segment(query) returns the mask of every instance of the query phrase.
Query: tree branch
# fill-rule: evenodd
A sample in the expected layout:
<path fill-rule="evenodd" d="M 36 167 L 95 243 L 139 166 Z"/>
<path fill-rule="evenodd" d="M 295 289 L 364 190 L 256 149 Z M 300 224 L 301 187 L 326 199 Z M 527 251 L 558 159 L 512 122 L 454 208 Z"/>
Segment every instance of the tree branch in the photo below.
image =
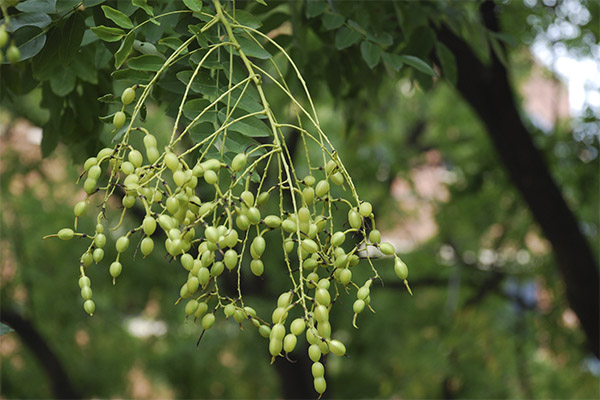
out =
<path fill-rule="evenodd" d="M 458 37 L 446 26 L 442 26 L 437 32 L 439 40 L 447 46 L 456 57 L 458 73 L 457 88 L 484 123 L 503 164 L 552 246 L 566 289 L 566 295 L 571 307 L 577 315 L 587 338 L 589 347 L 596 356 L 600 358 L 600 307 L 599 298 L 600 276 L 596 262 L 584 235 L 580 231 L 576 218 L 565 202 L 540 153 L 536 148 L 528 131 L 520 118 L 506 69 L 494 53 L 489 65 L 484 65 L 465 41 Z M 485 25 L 493 31 L 499 30 L 493 2 L 487 0 L 482 6 L 481 11 Z"/>

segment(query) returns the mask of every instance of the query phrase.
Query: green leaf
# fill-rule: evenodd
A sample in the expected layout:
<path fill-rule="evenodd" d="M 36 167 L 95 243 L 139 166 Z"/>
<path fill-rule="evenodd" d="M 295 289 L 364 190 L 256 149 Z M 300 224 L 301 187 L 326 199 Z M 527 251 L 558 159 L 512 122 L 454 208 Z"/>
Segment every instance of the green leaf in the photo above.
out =
<path fill-rule="evenodd" d="M 195 12 L 200 12 L 202 9 L 202 1 L 200 0 L 183 0 L 183 1 L 187 8 Z"/>
<path fill-rule="evenodd" d="M 363 58 L 371 70 L 379 63 L 381 58 L 382 50 L 379 46 L 368 41 L 363 41 L 360 46 L 361 54 Z"/>
<path fill-rule="evenodd" d="M 246 90 L 242 95 L 243 86 L 233 89 L 230 95 L 229 102 L 231 108 L 237 103 L 236 110 L 242 110 L 248 113 L 253 113 L 262 111 L 264 108 L 260 102 L 252 98 L 251 92 L 248 90 L 253 86 L 249 86 Z M 225 105 L 227 105 L 228 97 L 229 96 L 225 96 L 219 101 Z M 225 92 L 227 88 L 222 88 L 219 92 L 219 96 Z"/>
<path fill-rule="evenodd" d="M 185 103 L 183 108 L 183 112 L 184 116 L 191 120 L 195 119 L 201 112 L 205 110 L 210 103 L 207 99 L 194 99 Z M 212 123 L 216 122 L 216 110 L 207 110 L 197 122 L 208 122 Z"/>
<path fill-rule="evenodd" d="M 116 71 L 112 72 L 111 75 L 115 80 L 121 80 L 130 81 L 136 83 L 144 83 L 150 80 L 150 78 L 146 72 L 127 68 Z"/>
<path fill-rule="evenodd" d="M 351 46 L 356 43 L 361 39 L 361 34 L 354 30 L 350 29 L 346 27 L 343 27 L 336 32 L 335 41 L 335 45 L 336 49 L 341 50 Z"/>
<path fill-rule="evenodd" d="M 438 76 L 429 64 L 417 57 L 408 55 L 400 55 L 399 57 L 400 61 L 404 62 L 405 64 L 409 65 L 418 70 L 432 76 Z"/>
<path fill-rule="evenodd" d="M 125 32 L 119 28 L 109 27 L 102 25 L 90 28 L 101 40 L 109 42 L 115 42 L 121 40 L 125 36 Z"/>
<path fill-rule="evenodd" d="M 515 36 L 509 33 L 503 32 L 497 32 L 489 31 L 490 35 L 502 41 L 511 46 L 515 47 L 518 45 L 518 41 Z"/>
<path fill-rule="evenodd" d="M 178 37 L 168 37 L 160 39 L 158 43 L 167 47 L 173 50 L 177 50 L 183 43 L 183 41 Z M 184 49 L 181 53 L 182 55 L 187 53 L 187 49 Z"/>
<path fill-rule="evenodd" d="M 97 101 L 104 103 L 108 103 L 108 104 L 112 103 L 117 104 L 121 103 L 121 101 L 120 97 L 118 97 L 110 93 L 108 94 L 107 94 L 97 98 Z"/>
<path fill-rule="evenodd" d="M 329 13 L 324 13 L 321 18 L 323 26 L 324 26 L 326 30 L 332 30 L 336 29 L 340 27 L 344 24 L 345 20 L 345 17 L 341 15 L 336 13 L 328 12 Z"/>
<path fill-rule="evenodd" d="M 98 84 L 98 71 L 94 65 L 94 50 L 92 46 L 86 48 L 82 48 L 80 52 L 80 56 L 74 58 L 71 64 L 71 67 L 76 74 L 78 78 L 82 80 L 93 84 L 94 85 Z"/>
<path fill-rule="evenodd" d="M 217 85 L 215 80 L 205 71 L 199 71 L 191 85 L 191 90 L 196 93 L 199 93 L 205 95 L 215 95 L 217 92 Z M 176 76 L 178 80 L 187 86 L 192 76 L 193 72 L 189 70 L 184 71 L 180 71 Z"/>
<path fill-rule="evenodd" d="M 126 29 L 130 29 L 134 26 L 132 22 L 129 17 L 120 11 L 113 8 L 109 6 L 104 5 L 100 7 L 103 11 L 105 16 L 119 26 Z"/>
<path fill-rule="evenodd" d="M 454 55 L 442 42 L 436 41 L 436 52 L 437 56 L 440 61 L 443 75 L 442 76 L 455 86 L 457 79 L 457 71 L 456 60 Z"/>
<path fill-rule="evenodd" d="M 7 26 L 7 32 L 15 32 L 20 28 L 24 26 L 36 26 L 40 28 L 44 28 L 49 25 L 53 21 L 48 14 L 42 13 L 21 13 L 11 17 L 9 26 Z"/>
<path fill-rule="evenodd" d="M 20 61 L 25 60 L 35 56 L 42 50 L 46 42 L 46 35 L 44 34 L 42 29 L 36 26 L 23 26 L 13 34 L 13 38 L 20 51 L 21 56 Z"/>
<path fill-rule="evenodd" d="M 243 36 L 237 38 L 241 48 L 245 54 L 249 57 L 253 57 L 261 59 L 267 59 L 271 58 L 271 54 L 252 40 Z"/>
<path fill-rule="evenodd" d="M 321 0 L 308 0 L 306 3 L 306 7 L 305 14 L 308 19 L 316 17 L 320 15 L 325 11 L 327 7 L 327 3 Z"/>
<path fill-rule="evenodd" d="M 228 132 L 224 142 L 227 151 L 235 153 L 241 153 L 247 150 L 260 145 L 257 141 L 247 136 L 245 136 L 237 132 L 233 131 L 232 132 Z M 264 149 L 260 149 L 252 154 L 258 155 L 263 154 L 266 152 Z"/>
<path fill-rule="evenodd" d="M 63 29 L 62 36 L 64 45 L 61 47 L 59 52 L 63 65 L 70 63 L 73 58 L 77 55 L 86 28 L 84 18 L 81 13 L 76 12 L 68 19 Z"/>
<path fill-rule="evenodd" d="M 256 2 L 262 5 L 267 6 L 269 5 L 263 0 L 255 0 Z"/>
<path fill-rule="evenodd" d="M 46 43 L 41 52 L 32 59 L 32 70 L 35 78 L 42 81 L 50 79 L 54 69 L 60 62 L 59 51 L 62 44 L 62 33 L 57 27 L 49 31 Z"/>
<path fill-rule="evenodd" d="M 54 14 L 56 11 L 56 4 L 57 0 L 28 0 L 20 2 L 16 5 L 16 9 L 22 12 L 35 12 L 49 14 Z"/>
<path fill-rule="evenodd" d="M 243 135 L 251 137 L 267 137 L 271 135 L 271 131 L 267 125 L 262 120 L 255 116 L 247 117 L 229 126 L 227 131 L 233 131 L 241 133 Z M 234 112 L 227 123 L 248 114 Z M 218 114 L 219 121 L 224 124 L 226 116 L 223 110 L 220 110 Z"/>
<path fill-rule="evenodd" d="M 146 12 L 146 14 L 150 16 L 154 16 L 153 9 L 153 7 L 147 4 L 147 0 L 132 0 L 133 5 L 142 9 Z"/>
<path fill-rule="evenodd" d="M 396 71 L 398 71 L 402 68 L 403 64 L 399 55 L 385 52 L 382 55 L 383 61 L 390 67 Z"/>
<path fill-rule="evenodd" d="M 143 42 L 138 40 L 134 40 L 133 44 L 133 48 L 137 51 L 143 54 L 148 55 L 154 55 L 159 57 L 164 60 L 167 58 L 160 52 L 159 52 L 153 44 L 148 42 Z"/>
<path fill-rule="evenodd" d="M 244 25 L 254 29 L 256 29 L 262 26 L 262 24 L 254 15 L 243 10 L 236 10 L 235 13 L 235 19 L 240 25 Z"/>
<path fill-rule="evenodd" d="M 11 327 L 3 323 L 0 323 L 0 336 L 1 336 L 14 331 Z"/>
<path fill-rule="evenodd" d="M 135 38 L 135 30 L 131 30 L 127 35 L 121 44 L 121 45 L 115 54 L 115 62 L 114 64 L 117 69 L 121 67 L 131 52 L 133 47 L 133 45 Z"/>
<path fill-rule="evenodd" d="M 42 154 L 45 158 L 46 157 L 51 154 L 53 150 L 57 147 L 60 139 L 60 130 L 54 126 L 55 122 L 51 119 L 43 128 L 43 132 L 41 144 Z"/>
<path fill-rule="evenodd" d="M 134 57 L 128 60 L 127 64 L 129 68 L 136 70 L 145 71 L 158 71 L 162 68 L 164 64 L 164 60 L 160 57 L 155 55 L 142 55 L 140 56 Z"/>
<path fill-rule="evenodd" d="M 52 90 L 57 96 L 61 97 L 65 96 L 73 91 L 75 87 L 76 79 L 76 75 L 68 68 L 56 68 L 54 73 L 50 81 L 50 85 Z"/>
<path fill-rule="evenodd" d="M 212 123 L 202 122 L 204 123 L 198 123 L 193 126 L 189 129 L 190 136 L 194 142 L 198 143 L 205 139 L 209 136 L 215 131 L 214 127 Z"/>

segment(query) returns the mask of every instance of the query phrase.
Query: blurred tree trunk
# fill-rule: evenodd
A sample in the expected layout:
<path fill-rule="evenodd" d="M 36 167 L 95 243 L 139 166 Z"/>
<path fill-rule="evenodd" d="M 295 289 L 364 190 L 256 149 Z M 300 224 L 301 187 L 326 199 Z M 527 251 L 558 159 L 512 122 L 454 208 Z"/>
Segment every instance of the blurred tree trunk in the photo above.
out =
<path fill-rule="evenodd" d="M 542 156 L 533 143 L 530 133 L 521 120 L 506 68 L 493 53 L 489 65 L 483 64 L 469 46 L 444 25 L 438 32 L 438 37 L 456 56 L 458 73 L 457 88 L 484 123 L 503 164 L 547 238 L 551 243 L 566 290 L 567 299 L 579 319 L 591 351 L 600 358 L 600 305 L 599 300 L 600 276 L 595 259 L 585 237 L 580 230 L 575 216 L 566 203 L 559 188 L 554 181 Z M 492 31 L 498 31 L 498 20 L 495 13 L 495 4 L 488 0 L 482 4 L 481 13 L 485 25 Z"/>

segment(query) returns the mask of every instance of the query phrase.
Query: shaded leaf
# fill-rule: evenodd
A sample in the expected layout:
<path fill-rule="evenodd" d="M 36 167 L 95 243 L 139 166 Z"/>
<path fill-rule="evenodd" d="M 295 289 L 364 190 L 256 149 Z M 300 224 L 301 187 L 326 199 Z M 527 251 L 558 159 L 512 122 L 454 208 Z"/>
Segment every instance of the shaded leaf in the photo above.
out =
<path fill-rule="evenodd" d="M 241 48 L 245 54 L 249 57 L 253 57 L 261 59 L 267 59 L 271 58 L 271 54 L 268 51 L 261 47 L 254 41 L 243 36 L 237 38 Z"/>
<path fill-rule="evenodd" d="M 115 42 L 121 39 L 125 36 L 125 32 L 119 28 L 109 27 L 102 25 L 90 28 L 100 39 L 109 42 Z"/>
<path fill-rule="evenodd" d="M 70 69 L 66 68 L 59 68 L 54 69 L 55 72 L 50 80 L 50 85 L 52 90 L 57 96 L 61 97 L 65 96 L 73 91 L 75 87 L 76 80 L 76 76 Z"/>
<path fill-rule="evenodd" d="M 215 80 L 205 71 L 201 69 L 195 77 L 191 85 L 191 90 L 194 92 L 206 95 L 215 95 L 217 92 L 217 85 Z M 187 86 L 190 81 L 193 72 L 189 70 L 179 72 L 176 76 L 178 80 Z"/>
<path fill-rule="evenodd" d="M 140 56 L 134 57 L 128 60 L 127 64 L 129 68 L 136 70 L 145 71 L 158 71 L 162 68 L 164 64 L 164 60 L 160 57 L 155 55 L 142 55 Z"/>
<path fill-rule="evenodd" d="M 49 25 L 52 21 L 49 15 L 42 13 L 21 13 L 11 17 L 9 26 L 7 26 L 7 32 L 14 32 L 24 26 L 36 26 L 40 28 L 44 28 Z"/>
<path fill-rule="evenodd" d="M 335 45 L 336 49 L 341 50 L 351 46 L 356 43 L 361 39 L 361 35 L 357 31 L 350 29 L 346 27 L 343 27 L 336 32 L 335 41 Z"/>
<path fill-rule="evenodd" d="M 144 83 L 150 80 L 149 74 L 143 71 L 126 68 L 127 69 L 122 69 L 114 72 L 110 75 L 116 80 L 121 80 L 132 81 L 136 83 Z"/>
<path fill-rule="evenodd" d="M 195 119 L 201 112 L 205 110 L 210 103 L 207 99 L 194 99 L 185 103 L 183 108 L 183 112 L 184 116 L 191 120 Z M 197 122 L 209 122 L 213 123 L 217 121 L 216 116 L 216 110 L 207 110 Z"/>
<path fill-rule="evenodd" d="M 323 26 L 324 26 L 326 30 L 332 30 L 336 29 L 340 27 L 344 24 L 345 20 L 344 16 L 336 13 L 328 12 L 329 13 L 324 13 L 321 18 Z"/>
<path fill-rule="evenodd" d="M 147 0 L 132 0 L 133 5 L 142 9 L 146 12 L 146 14 L 150 16 L 154 16 L 153 9 L 153 7 L 147 4 Z"/>
<path fill-rule="evenodd" d="M 361 54 L 363 58 L 369 67 L 369 68 L 373 69 L 379 62 L 381 58 L 382 50 L 379 46 L 369 41 L 363 41 L 360 46 Z"/>
<path fill-rule="evenodd" d="M 200 12 L 202 9 L 202 1 L 200 0 L 183 0 L 183 1 L 187 8 L 195 12 Z"/>
<path fill-rule="evenodd" d="M 403 64 L 403 63 L 399 55 L 385 52 L 382 55 L 383 61 L 390 67 L 396 71 L 398 71 L 402 68 Z"/>
<path fill-rule="evenodd" d="M 308 0 L 306 3 L 306 7 L 305 14 L 307 18 L 312 18 L 316 17 L 320 15 L 325 11 L 327 7 L 327 3 L 321 0 Z"/>
<path fill-rule="evenodd" d="M 32 59 L 32 66 L 33 74 L 35 78 L 42 81 L 50 78 L 54 69 L 59 63 L 60 59 L 59 54 L 59 50 L 62 44 L 62 36 L 61 31 L 57 28 L 53 28 L 47 36 L 46 43 L 41 52 Z"/>
<path fill-rule="evenodd" d="M 235 13 L 235 19 L 240 25 L 244 25 L 254 29 L 256 29 L 262 26 L 262 24 L 254 15 L 243 10 L 236 10 Z"/>
<path fill-rule="evenodd" d="M 224 142 L 226 150 L 238 154 L 260 145 L 257 141 L 238 132 L 232 131 L 233 132 L 228 132 Z M 263 148 L 253 153 L 257 155 L 263 154 L 266 152 Z"/>
<path fill-rule="evenodd" d="M 235 131 L 240 133 L 243 135 L 251 137 L 266 137 L 271 135 L 271 131 L 267 125 L 262 120 L 255 116 L 247 117 L 227 127 L 229 131 Z M 247 114 L 244 113 L 235 113 L 231 116 L 227 123 L 231 123 L 230 122 Z M 218 113 L 219 122 L 224 123 L 227 115 L 221 110 Z"/>
<path fill-rule="evenodd" d="M 13 34 L 13 38 L 20 51 L 21 56 L 20 60 L 25 60 L 35 56 L 42 50 L 46 42 L 46 35 L 44 34 L 42 29 L 36 26 L 23 26 Z"/>
<path fill-rule="evenodd" d="M 57 0 L 27 0 L 18 3 L 15 8 L 22 12 L 33 12 L 49 14 L 54 14 L 56 11 L 56 6 Z"/>
<path fill-rule="evenodd" d="M 68 64 L 77 54 L 86 28 L 84 18 L 81 13 L 76 12 L 68 19 L 63 29 L 62 35 L 64 43 L 59 52 L 63 65 Z"/>
<path fill-rule="evenodd" d="M 126 29 L 130 29 L 134 26 L 132 22 L 126 14 L 109 6 L 104 5 L 100 7 L 103 11 L 105 16 L 119 26 Z"/>
<path fill-rule="evenodd" d="M 215 130 L 213 124 L 206 122 L 201 122 L 203 123 L 198 123 L 191 127 L 189 131 L 190 132 L 190 136 L 194 142 L 198 143 L 205 139 L 212 134 Z"/>
<path fill-rule="evenodd" d="M 417 57 L 408 55 L 400 55 L 399 57 L 400 61 L 404 62 L 405 64 L 409 65 L 418 70 L 432 76 L 436 76 L 435 72 L 429 64 Z"/>
<path fill-rule="evenodd" d="M 457 71 L 456 60 L 454 54 L 442 43 L 438 41 L 436 44 L 436 52 L 437 56 L 440 61 L 442 69 L 443 77 L 453 84 L 456 84 L 457 76 Z"/>
<path fill-rule="evenodd" d="M 115 54 L 115 63 L 114 61 L 115 68 L 120 68 L 123 64 L 131 52 L 133 47 L 133 45 L 135 38 L 135 31 L 131 30 L 127 35 L 121 44 L 118 50 Z"/>

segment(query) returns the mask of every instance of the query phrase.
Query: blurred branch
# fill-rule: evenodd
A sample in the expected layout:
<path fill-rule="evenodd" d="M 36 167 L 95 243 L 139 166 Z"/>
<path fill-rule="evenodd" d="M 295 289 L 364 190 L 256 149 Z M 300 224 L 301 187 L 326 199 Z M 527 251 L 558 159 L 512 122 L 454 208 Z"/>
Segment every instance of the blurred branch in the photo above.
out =
<path fill-rule="evenodd" d="M 62 364 L 56 355 L 50 348 L 47 343 L 30 321 L 26 319 L 17 312 L 4 306 L 0 310 L 0 320 L 15 330 L 21 340 L 29 349 L 38 361 L 48 377 L 55 397 L 61 399 L 77 399 L 83 397 L 75 389 Z"/>
<path fill-rule="evenodd" d="M 521 120 L 506 68 L 493 52 L 489 65 L 483 64 L 466 41 L 455 35 L 446 25 L 436 29 L 439 40 L 447 46 L 456 57 L 458 70 L 457 89 L 479 116 L 486 127 L 501 160 L 545 235 L 552 245 L 566 289 L 566 295 L 571 307 L 578 316 L 592 352 L 600 358 L 600 289 L 600 277 L 598 266 L 585 237 L 580 230 L 576 217 L 566 203 L 559 188 L 554 181 L 542 156 L 533 143 L 530 133 Z M 487 0 L 481 6 L 482 18 L 486 27 L 492 31 L 499 31 L 494 2 Z"/>

